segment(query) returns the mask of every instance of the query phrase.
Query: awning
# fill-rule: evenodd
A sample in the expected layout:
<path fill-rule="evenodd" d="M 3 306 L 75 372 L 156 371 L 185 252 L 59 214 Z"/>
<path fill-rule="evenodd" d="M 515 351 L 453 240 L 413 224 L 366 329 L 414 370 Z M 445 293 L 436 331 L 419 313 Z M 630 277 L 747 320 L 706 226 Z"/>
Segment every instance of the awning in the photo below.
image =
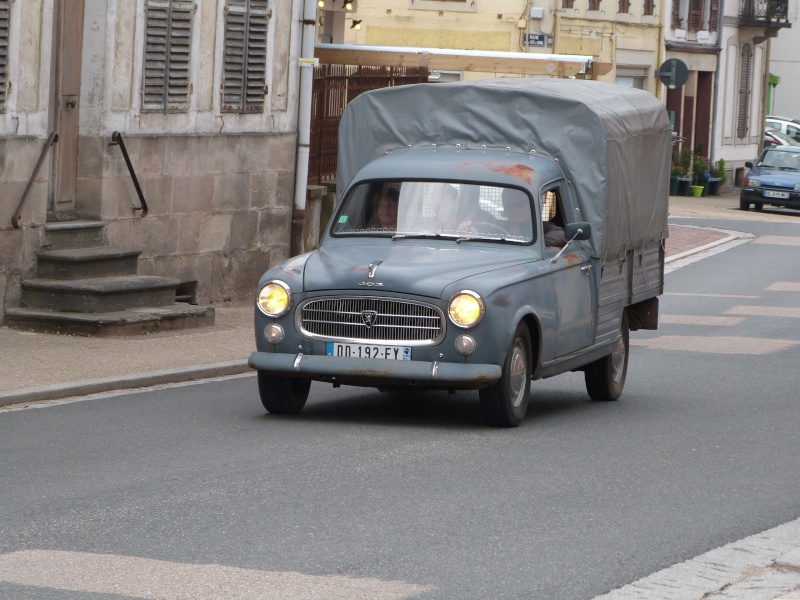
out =
<path fill-rule="evenodd" d="M 315 44 L 315 56 L 323 64 L 336 64 L 370 66 L 391 66 L 414 67 L 424 66 L 433 71 L 462 71 L 562 77 L 579 76 L 595 77 L 611 72 L 611 63 L 595 63 L 592 56 L 508 52 L 470 50 L 333 44 Z"/>

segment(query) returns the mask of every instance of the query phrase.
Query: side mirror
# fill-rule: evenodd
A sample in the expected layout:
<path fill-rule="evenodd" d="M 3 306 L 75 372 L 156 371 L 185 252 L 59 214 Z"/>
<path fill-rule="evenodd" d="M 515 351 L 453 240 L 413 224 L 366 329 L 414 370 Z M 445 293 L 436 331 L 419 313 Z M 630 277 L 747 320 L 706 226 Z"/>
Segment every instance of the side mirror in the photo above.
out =
<path fill-rule="evenodd" d="M 748 161 L 744 163 L 747 168 L 751 168 L 753 167 L 753 163 L 751 161 Z"/>
<path fill-rule="evenodd" d="M 586 240 L 591 238 L 591 225 L 587 222 L 577 222 L 573 223 L 567 224 L 565 228 L 565 236 L 567 240 Z"/>

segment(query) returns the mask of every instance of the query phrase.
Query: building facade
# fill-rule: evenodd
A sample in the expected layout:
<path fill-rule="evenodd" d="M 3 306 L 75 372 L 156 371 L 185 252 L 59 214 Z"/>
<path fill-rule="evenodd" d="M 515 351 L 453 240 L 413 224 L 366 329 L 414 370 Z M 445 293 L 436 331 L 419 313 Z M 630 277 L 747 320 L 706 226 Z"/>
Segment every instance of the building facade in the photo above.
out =
<path fill-rule="evenodd" d="M 21 279 L 31 276 L 47 223 L 84 219 L 103 220 L 109 245 L 140 248 L 139 274 L 175 277 L 190 286 L 197 302 L 208 303 L 247 299 L 265 268 L 289 256 L 297 138 L 297 88 L 301 2 L 283 0 L 0 0 L 0 303 L 0 310 L 19 301 Z M 121 135 L 150 211 L 143 217 L 133 180 L 119 147 L 111 144 L 114 131 Z M 42 161 L 14 227 L 12 220 L 40 156 Z M 57 132 L 58 140 L 43 154 L 48 138 Z"/>

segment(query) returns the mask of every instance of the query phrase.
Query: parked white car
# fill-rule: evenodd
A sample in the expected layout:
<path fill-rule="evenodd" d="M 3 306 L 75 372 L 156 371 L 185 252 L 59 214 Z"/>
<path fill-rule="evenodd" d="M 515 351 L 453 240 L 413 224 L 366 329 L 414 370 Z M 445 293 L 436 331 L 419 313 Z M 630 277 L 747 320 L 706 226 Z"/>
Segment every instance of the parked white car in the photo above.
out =
<path fill-rule="evenodd" d="M 800 142 L 800 119 L 794 119 L 789 117 L 771 116 L 766 116 L 766 128 L 770 128 L 775 129 L 797 141 Z"/>

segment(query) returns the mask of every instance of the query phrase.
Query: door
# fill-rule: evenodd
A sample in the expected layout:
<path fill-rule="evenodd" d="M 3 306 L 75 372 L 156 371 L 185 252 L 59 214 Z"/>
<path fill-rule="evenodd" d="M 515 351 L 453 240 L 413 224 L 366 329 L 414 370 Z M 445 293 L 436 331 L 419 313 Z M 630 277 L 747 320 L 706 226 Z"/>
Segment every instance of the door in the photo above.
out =
<path fill-rule="evenodd" d="M 54 92 L 53 99 L 54 125 L 59 137 L 53 157 L 54 163 L 54 176 L 50 194 L 50 210 L 55 221 L 76 218 L 75 203 L 77 171 L 78 135 L 80 100 L 81 63 L 83 42 L 84 0 L 56 0 L 54 8 Z"/>

